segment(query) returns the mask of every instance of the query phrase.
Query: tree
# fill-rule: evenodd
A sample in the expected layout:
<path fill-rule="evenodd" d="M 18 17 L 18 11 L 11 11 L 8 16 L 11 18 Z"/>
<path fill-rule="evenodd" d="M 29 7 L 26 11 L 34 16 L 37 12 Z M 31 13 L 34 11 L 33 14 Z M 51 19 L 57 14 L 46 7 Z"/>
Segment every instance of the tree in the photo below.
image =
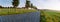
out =
<path fill-rule="evenodd" d="M 35 6 L 32 7 L 35 9 L 37 9 L 37 7 Z"/>
<path fill-rule="evenodd" d="M 1 6 L 0 6 L 1 9 L 3 7 Z"/>
<path fill-rule="evenodd" d="M 35 6 L 33 6 L 32 2 L 31 4 L 31 8 L 37 9 L 37 7 Z"/>
<path fill-rule="evenodd" d="M 30 1 L 31 0 L 26 0 L 26 4 L 25 7 L 27 8 L 31 6 Z"/>
<path fill-rule="evenodd" d="M 15 9 L 19 4 L 19 0 L 13 0 L 12 4 Z"/>
<path fill-rule="evenodd" d="M 31 2 L 31 7 L 32 9 L 33 5 Z"/>

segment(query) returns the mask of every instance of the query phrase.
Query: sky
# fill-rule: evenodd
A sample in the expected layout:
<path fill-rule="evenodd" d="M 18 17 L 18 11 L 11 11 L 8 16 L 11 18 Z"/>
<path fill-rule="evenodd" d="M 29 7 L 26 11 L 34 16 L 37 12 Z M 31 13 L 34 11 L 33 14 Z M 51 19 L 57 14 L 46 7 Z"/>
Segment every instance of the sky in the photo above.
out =
<path fill-rule="evenodd" d="M 60 0 L 29 0 L 32 1 L 30 2 L 34 4 L 33 5 L 37 7 L 39 9 L 47 9 L 56 10 L 60 10 Z M 5 6 L 3 7 L 7 7 L 10 6 L 8 7 L 12 6 L 12 2 L 11 4 L 12 0 L 0 0 L 0 5 Z M 26 2 L 24 1 L 26 0 L 19 0 L 20 2 L 19 6 L 17 7 L 24 7 Z"/>

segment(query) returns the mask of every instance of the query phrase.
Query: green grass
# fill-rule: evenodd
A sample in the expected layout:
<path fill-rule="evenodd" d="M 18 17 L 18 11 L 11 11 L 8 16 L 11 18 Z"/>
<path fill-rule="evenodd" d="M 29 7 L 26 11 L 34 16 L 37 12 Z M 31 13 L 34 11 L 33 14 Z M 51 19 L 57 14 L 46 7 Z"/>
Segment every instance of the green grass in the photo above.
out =
<path fill-rule="evenodd" d="M 0 8 L 0 16 L 3 15 L 7 15 L 18 14 L 22 14 L 32 12 L 36 12 L 38 10 L 26 9 L 19 9 L 15 8 L 17 9 L 13 8 L 8 8 L 10 9 L 6 8 Z"/>
<path fill-rule="evenodd" d="M 60 22 L 60 12 L 50 11 L 46 10 L 48 11 L 41 10 L 41 22 Z"/>

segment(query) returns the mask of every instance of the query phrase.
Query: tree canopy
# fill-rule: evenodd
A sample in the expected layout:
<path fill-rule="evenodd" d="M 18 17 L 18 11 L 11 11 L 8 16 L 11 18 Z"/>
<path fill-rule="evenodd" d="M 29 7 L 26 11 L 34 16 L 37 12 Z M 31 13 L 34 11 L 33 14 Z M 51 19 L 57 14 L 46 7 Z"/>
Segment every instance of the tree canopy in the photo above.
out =
<path fill-rule="evenodd" d="M 15 9 L 19 4 L 19 0 L 13 0 L 12 4 Z"/>

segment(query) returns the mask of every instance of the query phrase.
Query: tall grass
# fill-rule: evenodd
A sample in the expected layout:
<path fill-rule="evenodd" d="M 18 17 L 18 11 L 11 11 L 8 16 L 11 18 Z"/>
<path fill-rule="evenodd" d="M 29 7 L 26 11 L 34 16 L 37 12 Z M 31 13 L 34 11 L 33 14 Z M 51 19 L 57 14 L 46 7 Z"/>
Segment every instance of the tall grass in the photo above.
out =
<path fill-rule="evenodd" d="M 60 13 L 58 12 L 51 11 L 47 11 L 41 10 L 41 17 L 42 15 L 41 19 L 42 17 L 41 22 L 45 21 L 43 22 L 60 22 Z M 43 20 L 44 19 L 46 20 Z"/>

